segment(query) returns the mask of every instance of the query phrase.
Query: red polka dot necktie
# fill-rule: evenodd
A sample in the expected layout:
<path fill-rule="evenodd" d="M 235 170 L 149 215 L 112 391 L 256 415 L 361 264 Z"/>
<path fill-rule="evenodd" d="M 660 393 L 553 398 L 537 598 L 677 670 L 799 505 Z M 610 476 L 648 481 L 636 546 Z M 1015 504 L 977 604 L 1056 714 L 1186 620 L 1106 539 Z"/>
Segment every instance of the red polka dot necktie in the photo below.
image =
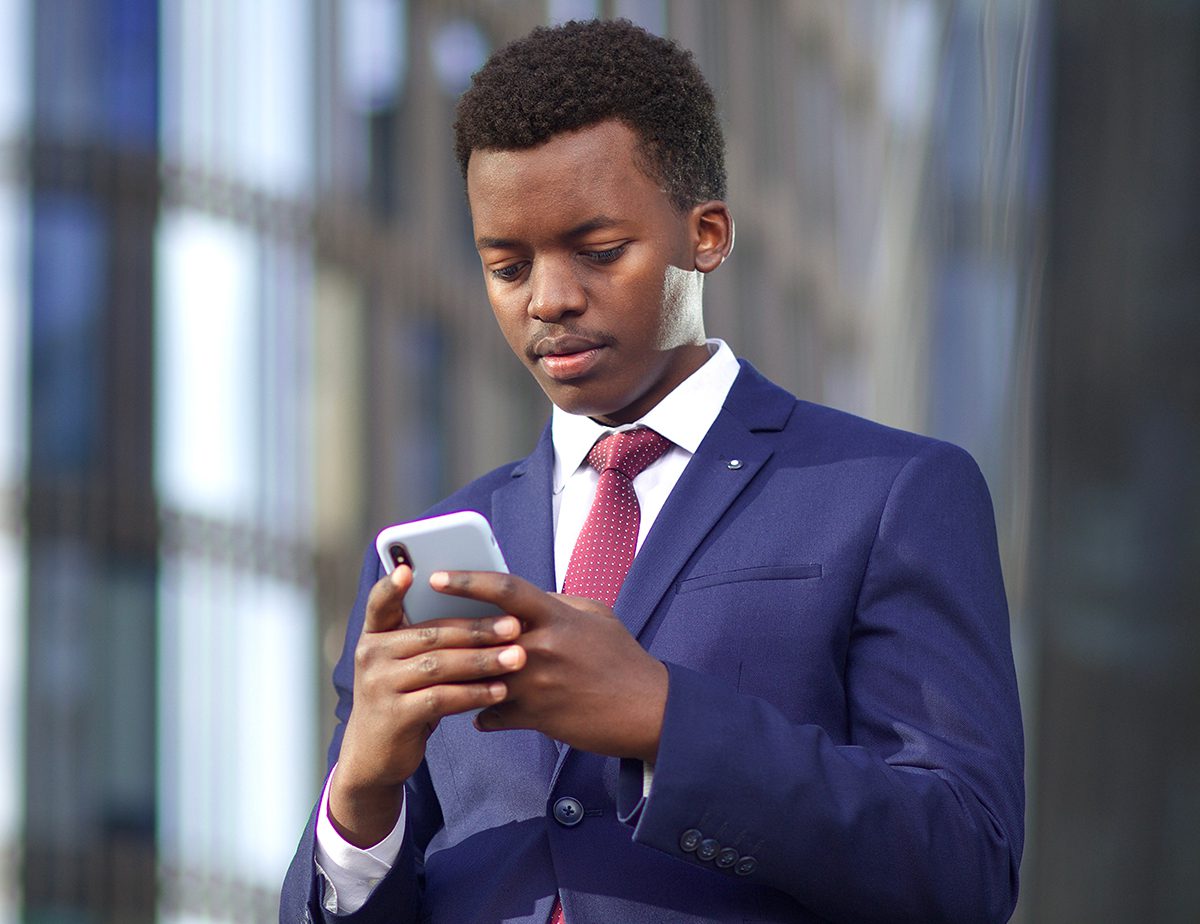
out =
<path fill-rule="evenodd" d="M 612 607 L 634 558 L 640 522 L 640 509 L 632 482 L 637 475 L 666 452 L 672 442 L 651 429 L 639 428 L 610 435 L 596 442 L 586 458 L 600 474 L 593 503 L 579 535 L 564 578 L 563 592 L 600 601 Z"/>
<path fill-rule="evenodd" d="M 594 499 L 577 541 L 564 578 L 563 593 L 595 599 L 612 607 L 634 558 L 640 522 L 640 509 L 632 483 L 633 478 L 665 453 L 673 444 L 667 439 L 647 427 L 608 435 L 598 441 L 588 454 L 588 461 L 600 474 Z M 566 924 L 561 903 L 556 897 L 548 924 Z"/>

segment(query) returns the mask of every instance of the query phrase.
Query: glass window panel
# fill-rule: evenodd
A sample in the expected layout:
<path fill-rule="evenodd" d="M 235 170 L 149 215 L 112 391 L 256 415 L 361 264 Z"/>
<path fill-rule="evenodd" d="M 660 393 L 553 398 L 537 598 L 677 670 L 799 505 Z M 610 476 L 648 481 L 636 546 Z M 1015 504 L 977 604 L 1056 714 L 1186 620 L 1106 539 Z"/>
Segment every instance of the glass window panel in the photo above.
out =
<path fill-rule="evenodd" d="M 120 145 L 131 143 L 144 148 L 151 147 L 156 135 L 158 66 L 156 0 L 108 0 L 91 4 L 52 0 L 36 5 L 35 54 L 37 114 L 41 127 L 52 136 L 75 140 L 103 138 Z"/>
<path fill-rule="evenodd" d="M 238 13 L 228 20 L 230 29 L 238 32 L 227 36 L 239 59 L 235 64 L 243 79 L 239 85 L 224 85 L 229 95 L 218 101 L 218 111 L 231 113 L 230 125 L 236 140 L 236 162 L 231 166 L 249 184 L 276 192 L 304 198 L 311 179 L 312 131 L 311 121 L 312 47 L 310 4 L 301 0 L 260 0 L 254 3 L 236 2 L 232 8 Z"/>
<path fill-rule="evenodd" d="M 0 741 L 9 743 L 0 750 L 0 856 L 17 857 L 23 816 L 24 713 L 25 593 L 25 554 L 18 532 L 21 511 L 16 487 L 24 478 L 26 413 L 28 395 L 26 353 L 26 214 L 23 195 L 9 185 L 0 185 Z M 13 863 L 0 863 L 0 921 L 17 920 L 19 868 Z M 13 4 L 0 6 L 0 16 L 11 17 Z M 0 99 L 0 110 L 9 104 Z M 0 111 L 0 123 L 6 115 Z"/>
<path fill-rule="evenodd" d="M 104 79 L 101 83 L 108 97 L 106 109 L 109 121 L 109 135 L 116 143 L 152 149 L 157 136 L 158 103 L 158 0 L 108 0 L 104 22 L 108 46 L 102 60 Z"/>
<path fill-rule="evenodd" d="M 18 843 L 23 819 L 24 702 L 25 602 L 24 580 L 26 562 L 23 548 L 17 537 L 0 530 L 0 741 L 7 743 L 0 750 L 0 856 L 14 857 L 19 855 Z M 16 921 L 19 872 L 16 863 L 0 863 L 0 921 Z"/>
<path fill-rule="evenodd" d="M 311 3 L 294 0 L 263 0 L 253 3 L 225 0 L 201 4 L 170 0 L 162 5 L 163 132 L 162 143 L 168 158 L 194 169 L 215 173 L 276 194 L 307 197 L 312 177 L 313 60 Z"/>
<path fill-rule="evenodd" d="M 206 50 L 212 46 L 209 4 L 189 4 L 176 0 L 163 0 L 160 9 L 160 41 L 161 47 L 160 146 L 167 161 L 186 164 L 194 168 L 203 165 L 208 158 L 209 140 L 204 131 L 206 124 L 205 112 L 211 109 L 211 89 L 203 71 Z"/>
<path fill-rule="evenodd" d="M 104 626 L 95 643 L 96 670 L 99 677 L 99 696 L 103 710 L 101 747 L 103 755 L 102 783 L 108 823 L 150 835 L 154 813 L 155 739 L 149 732 L 155 722 L 154 686 L 156 573 L 152 562 L 135 560 L 132 556 L 115 556 L 106 563 L 104 578 L 92 586 L 104 592 Z"/>
<path fill-rule="evenodd" d="M 92 549 L 76 537 L 34 540 L 29 549 L 29 623 L 27 713 L 40 732 L 26 741 L 30 764 L 40 772 L 26 779 L 25 808 L 29 822 L 37 827 L 47 845 L 77 844 L 81 831 L 90 836 L 97 831 L 100 810 L 92 758 L 98 754 L 95 689 L 96 674 L 93 653 L 97 586 L 103 588 L 104 580 Z M 72 879 L 78 872 L 71 870 L 66 875 Z"/>
<path fill-rule="evenodd" d="M 435 73 L 445 93 L 456 99 L 469 85 L 471 75 L 483 65 L 489 52 L 487 40 L 480 28 L 474 22 L 464 19 L 454 19 L 444 24 L 436 31 L 431 44 L 431 54 Z"/>
<path fill-rule="evenodd" d="M 30 20 L 27 0 L 0 0 L 0 138 L 7 139 L 24 129 L 29 113 L 29 36 Z"/>
<path fill-rule="evenodd" d="M 970 448 L 988 475 L 991 466 L 1003 460 L 1007 436 L 1005 424 L 1011 408 L 1019 302 L 1018 277 L 1015 268 L 998 261 L 985 261 L 966 253 L 946 263 L 936 291 L 935 311 L 929 331 L 931 353 L 930 410 L 929 430 L 932 434 Z"/>
<path fill-rule="evenodd" d="M 165 215 L 157 239 L 158 261 L 156 343 L 156 470 L 159 493 L 167 505 L 220 519 L 244 516 L 253 509 L 257 493 L 257 409 L 253 400 L 257 382 L 256 302 L 258 249 L 250 233 L 228 222 L 182 210 Z"/>
<path fill-rule="evenodd" d="M 879 72 L 879 90 L 884 107 L 898 128 L 920 130 L 925 127 L 933 102 L 938 63 L 939 18 L 931 0 L 911 0 L 901 5 L 892 7 L 888 30 L 884 38 L 883 62 Z"/>
<path fill-rule="evenodd" d="M 260 389 L 258 430 L 262 442 L 259 511 L 270 527 L 300 541 L 311 534 L 313 480 L 313 329 L 312 258 L 306 248 L 287 241 L 262 241 L 260 338 L 261 352 L 257 362 Z"/>
<path fill-rule="evenodd" d="M 34 408 L 31 452 L 34 463 L 48 472 L 79 474 L 92 462 L 100 437 L 103 368 L 101 348 L 104 299 L 107 288 L 108 239 L 103 217 L 92 201 L 79 196 L 46 192 L 35 197 L 33 217 L 33 303 L 31 337 Z"/>
<path fill-rule="evenodd" d="M 366 445 L 366 414 L 347 412 L 362 405 L 367 360 L 364 349 L 366 343 L 363 294 L 354 277 L 323 267 L 318 273 L 315 294 L 315 341 L 322 346 L 314 355 L 314 425 L 321 438 L 314 444 L 316 534 L 324 540 L 350 544 L 362 541 L 357 533 L 363 503 L 364 465 L 356 448 Z"/>
<path fill-rule="evenodd" d="M 33 51 L 35 109 L 39 128 L 51 137 L 76 140 L 100 137 L 103 114 L 97 61 L 101 52 L 100 44 L 93 39 L 99 29 L 100 10 L 90 4 L 69 4 L 59 0 L 51 0 L 34 6 Z"/>
<path fill-rule="evenodd" d="M 339 18 L 339 60 L 342 87 L 348 104 L 354 112 L 369 114 L 390 108 L 402 92 L 407 68 L 407 4 L 401 0 L 347 0 L 337 7 Z"/>
<path fill-rule="evenodd" d="M 216 892 L 226 897 L 241 888 L 276 890 L 293 852 L 296 835 L 310 810 L 316 783 L 310 774 L 296 771 L 314 765 L 316 696 L 314 674 L 303 667 L 315 662 L 314 606 L 309 590 L 244 570 L 236 564 L 213 557 L 218 551 L 189 540 L 163 558 L 160 588 L 160 681 L 159 836 L 164 863 L 179 873 L 182 880 L 226 880 Z M 201 910 L 186 899 L 166 916 L 174 921 Z M 238 912 L 214 899 L 214 920 Z"/>
<path fill-rule="evenodd" d="M 235 841 L 232 858 L 238 869 L 258 883 L 273 888 L 281 881 L 294 851 L 297 827 L 308 816 L 316 789 L 313 775 L 302 771 L 312 766 L 311 755 L 316 752 L 315 727 L 317 696 L 313 672 L 304 668 L 316 663 L 313 601 L 306 589 L 269 578 L 249 575 L 245 577 L 239 619 L 245 640 L 237 648 L 235 665 L 239 716 L 235 741 L 239 767 L 234 820 Z"/>
<path fill-rule="evenodd" d="M 24 195 L 9 185 L 0 185 L 0 490 L 24 477 L 28 394 L 27 335 L 27 212 Z"/>

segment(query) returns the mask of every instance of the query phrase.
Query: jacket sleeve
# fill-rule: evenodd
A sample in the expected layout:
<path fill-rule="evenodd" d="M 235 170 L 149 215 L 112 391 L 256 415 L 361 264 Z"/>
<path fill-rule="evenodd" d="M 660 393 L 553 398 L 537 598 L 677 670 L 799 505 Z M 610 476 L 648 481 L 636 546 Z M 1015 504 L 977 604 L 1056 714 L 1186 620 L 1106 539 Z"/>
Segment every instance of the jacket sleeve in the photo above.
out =
<path fill-rule="evenodd" d="M 280 924 L 307 924 L 324 919 L 342 924 L 404 924 L 418 920 L 421 891 L 421 860 L 417 843 L 424 843 L 431 828 L 440 825 L 440 814 L 435 804 L 431 809 L 425 795 L 433 790 L 427 783 L 428 772 L 423 765 L 405 791 L 408 821 L 403 845 L 390 873 L 378 884 L 365 904 L 351 915 L 333 915 L 325 909 L 326 884 L 316 870 L 314 859 L 316 807 L 310 817 L 284 881 L 280 905 Z M 354 653 L 365 618 L 366 602 L 371 589 L 381 576 L 381 568 L 373 546 L 365 553 L 356 601 L 351 613 L 342 654 L 334 670 L 333 679 L 338 698 L 336 710 L 337 722 L 327 754 L 327 775 L 337 760 L 344 731 L 352 707 Z"/>
<path fill-rule="evenodd" d="M 1023 751 L 1021 723 L 991 502 L 978 467 L 963 450 L 932 442 L 900 468 L 886 497 L 852 614 L 843 685 L 849 727 L 835 730 L 795 722 L 766 700 L 740 693 L 717 678 L 669 663 L 670 683 L 662 736 L 650 794 L 642 799 L 640 765 L 624 761 L 618 805 L 636 840 L 692 863 L 782 890 L 828 921 L 1006 922 L 1015 904 L 1023 834 Z"/>

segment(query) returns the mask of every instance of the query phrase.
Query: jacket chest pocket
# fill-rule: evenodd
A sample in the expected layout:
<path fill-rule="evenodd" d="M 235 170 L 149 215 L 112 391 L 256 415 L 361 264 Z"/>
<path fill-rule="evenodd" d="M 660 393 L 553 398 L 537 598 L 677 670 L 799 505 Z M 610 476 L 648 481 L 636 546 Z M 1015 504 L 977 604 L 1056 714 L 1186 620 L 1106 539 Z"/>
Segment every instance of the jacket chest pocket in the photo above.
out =
<path fill-rule="evenodd" d="M 817 563 L 800 564 L 791 564 L 749 567 L 694 576 L 680 581 L 677 586 L 677 594 L 684 594 L 708 587 L 745 582 L 762 582 L 818 579 L 822 576 L 822 565 Z"/>
<path fill-rule="evenodd" d="M 787 714 L 803 720 L 837 721 L 844 698 L 842 683 L 854 602 L 852 589 L 831 578 L 820 563 L 791 563 L 748 567 L 690 576 L 680 581 L 656 632 L 650 650 L 656 657 L 720 678 L 740 691 L 771 701 Z"/>

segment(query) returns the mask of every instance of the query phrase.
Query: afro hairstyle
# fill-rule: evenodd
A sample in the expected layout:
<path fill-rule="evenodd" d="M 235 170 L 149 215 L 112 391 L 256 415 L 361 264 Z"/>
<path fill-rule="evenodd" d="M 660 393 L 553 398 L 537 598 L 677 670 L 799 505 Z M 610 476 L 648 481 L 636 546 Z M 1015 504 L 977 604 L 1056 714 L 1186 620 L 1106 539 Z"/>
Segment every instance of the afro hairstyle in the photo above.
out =
<path fill-rule="evenodd" d="M 713 92 L 688 51 L 625 20 L 593 20 L 539 28 L 495 52 L 475 75 L 458 103 L 455 125 L 456 155 L 465 181 L 470 155 L 474 150 L 519 150 L 535 147 L 558 135 L 614 118 L 628 125 L 638 137 L 638 165 L 660 185 L 678 211 L 725 196 L 724 142 Z"/>

